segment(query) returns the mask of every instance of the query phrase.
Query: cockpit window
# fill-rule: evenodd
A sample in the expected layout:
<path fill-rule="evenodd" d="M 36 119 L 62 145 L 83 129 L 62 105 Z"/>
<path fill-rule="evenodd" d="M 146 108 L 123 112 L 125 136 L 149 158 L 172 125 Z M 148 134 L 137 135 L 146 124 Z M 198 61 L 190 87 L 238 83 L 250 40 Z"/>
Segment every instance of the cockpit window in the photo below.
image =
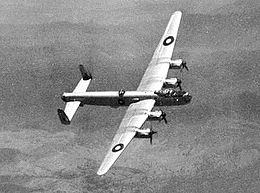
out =
<path fill-rule="evenodd" d="M 187 93 L 184 91 L 177 91 L 173 89 L 162 89 L 164 90 L 155 91 L 155 94 L 158 94 L 159 96 L 168 97 L 181 97 L 185 95 Z"/>
<path fill-rule="evenodd" d="M 183 91 L 176 91 L 176 95 L 179 97 L 185 96 L 183 95 L 187 92 Z"/>

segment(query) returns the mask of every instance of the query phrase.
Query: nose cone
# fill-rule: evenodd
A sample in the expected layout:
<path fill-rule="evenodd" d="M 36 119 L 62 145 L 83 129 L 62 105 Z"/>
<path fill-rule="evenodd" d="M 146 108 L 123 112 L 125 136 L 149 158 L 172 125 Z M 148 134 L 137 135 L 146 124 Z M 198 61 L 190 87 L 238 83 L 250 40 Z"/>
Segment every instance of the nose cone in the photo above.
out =
<path fill-rule="evenodd" d="M 189 104 L 190 100 L 191 102 L 192 96 L 188 94 L 185 98 L 185 99 Z"/>
<path fill-rule="evenodd" d="M 189 103 L 191 101 L 192 97 L 187 91 L 183 96 L 184 97 L 186 102 Z"/>

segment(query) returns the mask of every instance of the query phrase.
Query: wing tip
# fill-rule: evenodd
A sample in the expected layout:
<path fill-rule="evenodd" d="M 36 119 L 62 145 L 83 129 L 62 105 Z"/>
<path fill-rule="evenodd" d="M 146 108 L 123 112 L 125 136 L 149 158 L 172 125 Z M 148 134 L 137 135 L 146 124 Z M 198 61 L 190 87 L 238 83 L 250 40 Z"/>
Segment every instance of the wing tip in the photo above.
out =
<path fill-rule="evenodd" d="M 106 171 L 101 169 L 100 168 L 97 172 L 97 175 L 101 176 L 105 174 L 106 172 L 107 174 L 107 169 Z"/>
<path fill-rule="evenodd" d="M 180 15 L 181 17 L 182 13 L 181 11 L 175 11 L 172 15 L 172 16 L 179 15 Z"/>

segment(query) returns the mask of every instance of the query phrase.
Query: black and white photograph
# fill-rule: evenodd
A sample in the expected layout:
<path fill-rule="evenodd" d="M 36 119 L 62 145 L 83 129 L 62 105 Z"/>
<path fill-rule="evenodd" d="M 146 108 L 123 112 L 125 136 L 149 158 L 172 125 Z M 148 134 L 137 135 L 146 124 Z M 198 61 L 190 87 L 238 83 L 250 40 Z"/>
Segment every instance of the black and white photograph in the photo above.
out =
<path fill-rule="evenodd" d="M 6 0 L 0 0 L 0 193 L 193 193 L 260 193 L 260 0 L 254 0 Z"/>

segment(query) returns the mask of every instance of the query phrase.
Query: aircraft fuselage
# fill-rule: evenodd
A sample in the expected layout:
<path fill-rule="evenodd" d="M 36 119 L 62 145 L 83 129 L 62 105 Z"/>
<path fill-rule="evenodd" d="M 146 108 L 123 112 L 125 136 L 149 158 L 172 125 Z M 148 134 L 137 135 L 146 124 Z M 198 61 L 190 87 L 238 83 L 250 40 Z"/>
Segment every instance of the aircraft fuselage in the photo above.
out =
<path fill-rule="evenodd" d="M 98 91 L 94 92 L 74 93 L 64 93 L 62 97 L 62 101 L 63 100 L 66 102 L 75 101 L 79 101 L 81 102 L 81 106 L 86 105 L 110 106 L 113 107 L 125 106 L 129 106 L 132 103 L 147 99 L 153 99 L 156 101 L 155 106 L 172 106 L 183 105 L 188 104 L 191 100 L 192 97 L 187 93 L 186 95 L 184 91 L 183 90 L 181 95 L 171 96 L 160 96 L 151 91 L 125 91 L 121 97 L 118 91 L 104 91 L 96 92 Z"/>

